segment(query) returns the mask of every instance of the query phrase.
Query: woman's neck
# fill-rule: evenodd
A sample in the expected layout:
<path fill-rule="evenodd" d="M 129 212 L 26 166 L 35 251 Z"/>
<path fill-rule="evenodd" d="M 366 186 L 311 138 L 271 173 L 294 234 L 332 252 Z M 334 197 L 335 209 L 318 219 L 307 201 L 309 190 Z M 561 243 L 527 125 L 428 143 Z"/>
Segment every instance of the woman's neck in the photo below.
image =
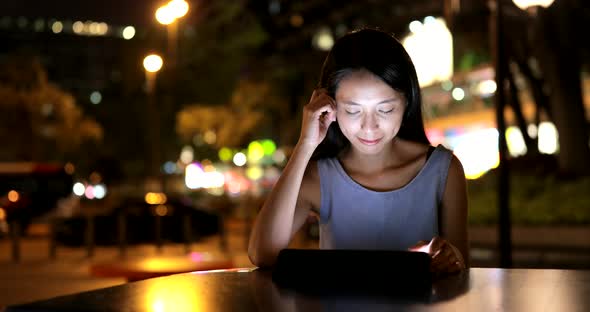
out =
<path fill-rule="evenodd" d="M 364 154 L 355 149 L 351 146 L 343 152 L 341 159 L 344 163 L 347 170 L 351 170 L 368 174 L 382 172 L 387 168 L 397 165 L 400 161 L 400 157 L 398 157 L 399 143 L 400 145 L 399 139 L 393 139 L 380 153 L 371 155 Z"/>

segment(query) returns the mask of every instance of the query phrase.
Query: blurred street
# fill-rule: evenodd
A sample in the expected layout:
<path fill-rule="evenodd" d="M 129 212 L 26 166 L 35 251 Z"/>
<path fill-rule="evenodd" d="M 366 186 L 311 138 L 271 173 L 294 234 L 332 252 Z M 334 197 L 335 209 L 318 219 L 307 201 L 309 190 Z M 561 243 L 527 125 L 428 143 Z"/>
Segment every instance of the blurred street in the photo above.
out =
<path fill-rule="evenodd" d="M 93 258 L 87 258 L 86 249 L 58 246 L 56 260 L 49 260 L 49 240 L 45 234 L 47 230 L 45 224 L 37 224 L 31 228 L 31 234 L 20 241 L 21 259 L 19 263 L 13 262 L 11 258 L 11 241 L 5 237 L 0 240 L 0 312 L 3 306 L 37 300 L 84 291 L 118 285 L 126 282 L 124 278 L 105 278 L 90 276 L 89 269 L 92 264 L 110 260 L 116 260 L 119 256 L 119 250 L 117 246 L 109 247 L 96 246 Z M 239 226 L 228 226 L 227 252 L 223 252 L 220 247 L 219 236 L 208 237 L 191 245 L 191 252 L 198 252 L 221 258 L 230 257 L 236 267 L 248 267 L 252 266 L 247 256 L 243 232 Z M 186 254 L 184 244 L 165 244 L 158 255 L 155 245 L 132 245 L 127 248 L 127 259 L 142 258 L 159 256 L 182 257 Z"/>

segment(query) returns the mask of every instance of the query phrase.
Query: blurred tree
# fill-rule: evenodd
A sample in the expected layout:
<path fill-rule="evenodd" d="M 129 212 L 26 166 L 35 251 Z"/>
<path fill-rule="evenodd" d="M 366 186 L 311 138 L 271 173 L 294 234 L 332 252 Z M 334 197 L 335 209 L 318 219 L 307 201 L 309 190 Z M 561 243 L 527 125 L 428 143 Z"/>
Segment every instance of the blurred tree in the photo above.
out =
<path fill-rule="evenodd" d="M 237 148 L 242 147 L 257 136 L 269 135 L 271 125 L 281 121 L 273 120 L 273 116 L 281 116 L 279 107 L 283 104 L 277 97 L 272 94 L 270 84 L 263 82 L 255 82 L 248 80 L 241 80 L 233 93 L 228 104 L 224 105 L 204 105 L 196 104 L 186 107 L 177 114 L 176 132 L 185 140 L 190 140 L 196 135 L 204 136 L 206 140 L 207 133 L 213 133 L 216 139 L 208 142 L 216 148 L 227 147 Z"/>
<path fill-rule="evenodd" d="M 584 106 L 581 76 L 583 66 L 588 64 L 588 60 L 583 56 L 589 52 L 576 35 L 583 27 L 583 22 L 590 12 L 584 10 L 581 2 L 574 0 L 563 0 L 554 2 L 547 10 L 540 7 L 524 12 L 511 3 L 508 7 L 503 20 L 507 28 L 505 48 L 508 60 L 514 67 L 504 63 L 508 70 L 509 76 L 507 84 L 510 93 L 508 99 L 519 122 L 529 152 L 537 153 L 536 142 L 526 134 L 525 122 L 521 112 L 521 104 L 516 93 L 517 87 L 514 77 L 514 72 L 519 71 L 525 79 L 536 106 L 536 124 L 540 123 L 542 111 L 555 125 L 558 132 L 559 152 L 557 156 L 560 173 L 566 176 L 590 175 L 590 153 L 587 115 Z"/>
<path fill-rule="evenodd" d="M 92 119 L 85 117 L 80 109 L 75 103 L 74 97 L 49 81 L 45 70 L 37 59 L 25 56 L 18 56 L 14 55 L 7 58 L 4 62 L 0 63 L 0 133 L 4 146 L 1 153 L 0 159 L 8 161 L 22 160 L 37 161 L 63 160 L 66 155 L 76 151 L 87 140 L 95 142 L 102 140 L 102 127 Z"/>
<path fill-rule="evenodd" d="M 581 31 L 585 26 L 589 12 L 581 2 L 576 0 L 559 0 L 546 10 L 541 10 L 531 29 L 532 37 L 531 44 L 533 48 L 532 53 L 535 57 L 546 83 L 549 97 L 549 107 L 552 119 L 559 133 L 559 150 L 558 159 L 561 173 L 567 175 L 590 175 L 590 155 L 588 123 L 583 100 L 581 74 L 582 64 L 589 61 L 583 58 L 582 40 Z M 581 37 L 574 35 L 579 33 Z"/>

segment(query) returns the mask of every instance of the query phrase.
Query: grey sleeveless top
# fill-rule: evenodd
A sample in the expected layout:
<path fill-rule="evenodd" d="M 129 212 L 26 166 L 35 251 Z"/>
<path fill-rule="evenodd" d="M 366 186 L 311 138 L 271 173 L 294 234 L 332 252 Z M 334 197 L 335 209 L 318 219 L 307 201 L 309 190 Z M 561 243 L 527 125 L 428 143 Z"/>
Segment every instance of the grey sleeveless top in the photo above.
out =
<path fill-rule="evenodd" d="M 439 233 L 438 224 L 438 209 L 441 204 L 451 158 L 453 153 L 439 144 L 434 150 L 419 173 L 407 184 L 399 189 L 382 192 L 370 190 L 355 182 L 345 171 L 337 158 L 320 159 L 317 163 L 321 185 L 320 230 L 320 249 L 362 249 L 405 250 L 421 240 L 428 241 Z"/>

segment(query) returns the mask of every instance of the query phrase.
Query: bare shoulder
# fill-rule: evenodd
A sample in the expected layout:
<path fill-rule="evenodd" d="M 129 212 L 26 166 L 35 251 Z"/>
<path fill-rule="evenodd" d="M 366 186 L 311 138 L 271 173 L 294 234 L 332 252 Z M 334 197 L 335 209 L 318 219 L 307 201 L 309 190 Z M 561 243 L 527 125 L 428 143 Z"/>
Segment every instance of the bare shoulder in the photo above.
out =
<path fill-rule="evenodd" d="M 449 168 L 448 179 L 456 179 L 464 182 L 465 178 L 464 170 L 462 164 L 455 154 L 452 154 L 450 163 Z"/>
<path fill-rule="evenodd" d="M 312 205 L 311 209 L 315 211 L 319 211 L 320 195 L 320 180 L 318 166 L 318 160 L 311 160 L 308 164 L 303 177 L 299 194 L 300 198 L 306 201 Z"/>
<path fill-rule="evenodd" d="M 400 139 L 397 140 L 398 150 L 403 151 L 403 153 L 407 158 L 414 159 L 419 158 L 426 155 L 428 150 L 431 145 L 423 143 L 411 141 Z"/>

